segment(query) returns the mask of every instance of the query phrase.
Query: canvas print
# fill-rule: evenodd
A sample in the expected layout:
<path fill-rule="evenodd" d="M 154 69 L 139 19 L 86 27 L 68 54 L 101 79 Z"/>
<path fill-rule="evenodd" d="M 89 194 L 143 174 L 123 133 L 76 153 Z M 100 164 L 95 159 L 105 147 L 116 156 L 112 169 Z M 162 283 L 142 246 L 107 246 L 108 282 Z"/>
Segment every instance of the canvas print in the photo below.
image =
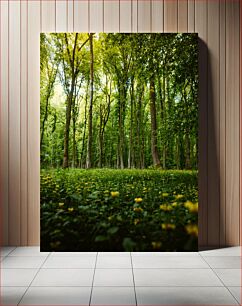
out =
<path fill-rule="evenodd" d="M 40 151 L 41 167 L 40 190 L 41 230 L 41 251 L 139 251 L 148 252 L 185 251 L 197 251 L 198 232 L 198 34 L 148 33 L 40 33 Z"/>

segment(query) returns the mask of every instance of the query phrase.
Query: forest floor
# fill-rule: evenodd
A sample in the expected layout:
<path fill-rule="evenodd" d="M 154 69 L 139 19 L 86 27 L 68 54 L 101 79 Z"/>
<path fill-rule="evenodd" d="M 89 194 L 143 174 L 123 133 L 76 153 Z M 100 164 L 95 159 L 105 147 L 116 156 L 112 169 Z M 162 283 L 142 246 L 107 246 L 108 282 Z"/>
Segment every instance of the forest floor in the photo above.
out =
<path fill-rule="evenodd" d="M 80 169 L 42 169 L 41 174 L 41 250 L 72 251 L 197 251 L 198 193 L 197 171 L 169 170 L 149 170 L 127 169 L 123 170 L 107 169 L 92 169 L 88 170 Z"/>

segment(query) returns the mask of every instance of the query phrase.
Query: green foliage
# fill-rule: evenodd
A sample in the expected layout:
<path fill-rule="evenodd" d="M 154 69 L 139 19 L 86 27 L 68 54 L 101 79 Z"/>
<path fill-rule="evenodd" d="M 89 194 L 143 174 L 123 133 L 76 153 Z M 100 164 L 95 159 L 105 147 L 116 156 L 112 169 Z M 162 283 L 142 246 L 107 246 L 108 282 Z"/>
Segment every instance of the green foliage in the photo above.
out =
<path fill-rule="evenodd" d="M 197 169 L 198 155 L 198 47 L 197 34 L 182 34 L 138 33 L 134 34 L 120 33 L 96 33 L 93 37 L 94 61 L 94 91 L 92 112 L 89 114 L 90 85 L 90 51 L 87 33 L 51 33 L 41 35 L 40 45 L 41 57 L 41 103 L 40 107 L 41 121 L 41 168 L 58 167 L 62 165 L 64 150 L 64 142 L 67 117 L 67 105 L 71 104 L 68 115 L 71 119 L 68 128 L 68 151 L 69 155 L 68 166 L 85 168 L 87 157 L 88 129 L 89 115 L 92 119 L 92 136 L 91 146 L 93 167 L 126 168 L 147 168 L 153 165 L 151 150 L 151 133 L 155 134 L 159 158 L 163 169 Z M 154 78 L 154 88 L 156 113 L 155 117 L 157 127 L 156 131 L 152 131 L 151 122 L 150 97 L 150 78 Z"/>
<path fill-rule="evenodd" d="M 40 103 L 41 125 L 41 246 L 43 250 L 84 251 L 174 251 L 193 250 L 197 248 L 197 234 L 198 188 L 197 184 L 198 130 L 198 61 L 197 34 L 151 34 L 97 33 L 92 35 L 87 33 L 51 33 L 41 34 L 40 41 L 41 64 Z M 95 169 L 84 170 L 90 167 Z"/>
<path fill-rule="evenodd" d="M 72 251 L 187 251 L 197 249 L 197 204 L 198 200 L 197 185 L 197 171 L 128 170 L 121 170 L 101 169 L 89 170 L 71 169 L 67 170 L 58 169 L 54 170 L 41 170 L 41 248 L 45 250 Z"/>

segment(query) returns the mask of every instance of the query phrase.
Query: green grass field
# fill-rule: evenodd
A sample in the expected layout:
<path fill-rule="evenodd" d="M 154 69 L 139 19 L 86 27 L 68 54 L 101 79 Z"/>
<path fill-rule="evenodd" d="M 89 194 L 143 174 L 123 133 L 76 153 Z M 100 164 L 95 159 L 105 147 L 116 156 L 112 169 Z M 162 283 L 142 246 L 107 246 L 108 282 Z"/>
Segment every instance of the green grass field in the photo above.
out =
<path fill-rule="evenodd" d="M 198 192 L 197 171 L 153 170 L 126 170 L 94 169 L 90 170 L 72 169 L 66 170 L 41 170 L 41 250 L 72 251 L 197 251 L 198 217 Z"/>

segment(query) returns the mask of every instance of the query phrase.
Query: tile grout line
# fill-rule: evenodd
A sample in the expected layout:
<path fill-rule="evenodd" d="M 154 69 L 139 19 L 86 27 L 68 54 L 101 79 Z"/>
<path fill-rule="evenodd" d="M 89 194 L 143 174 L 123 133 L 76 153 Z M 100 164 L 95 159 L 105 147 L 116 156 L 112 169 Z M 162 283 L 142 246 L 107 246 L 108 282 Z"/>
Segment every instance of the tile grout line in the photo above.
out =
<path fill-rule="evenodd" d="M 210 285 L 209 286 L 201 285 L 175 285 L 136 285 L 137 288 L 226 288 L 226 286 Z M 82 285 L 78 286 L 74 285 L 48 285 L 40 285 L 36 286 L 31 286 L 31 288 L 90 288 L 90 286 L 86 285 Z M 135 286 L 129 286 L 131 285 L 126 286 L 122 285 L 123 286 L 115 285 L 97 285 L 94 287 L 101 288 L 132 288 Z M 27 287 L 22 285 L 20 286 L 14 286 L 8 285 L 10 286 L 2 286 L 0 287 L 11 288 L 18 288 Z M 240 287 L 238 286 L 228 286 L 231 287 Z"/>
<path fill-rule="evenodd" d="M 1 255 L 2 259 L 0 262 L 0 268 L 3 269 L 2 266 L 3 261 L 10 255 L 8 254 L 10 254 L 18 247 L 13 247 L 13 251 L 12 249 L 7 255 L 3 256 L 2 257 Z"/>
<path fill-rule="evenodd" d="M 135 300 L 136 306 L 138 305 L 137 302 L 136 285 L 135 287 L 135 285 L 134 270 L 132 256 L 130 251 L 131 268 L 132 268 L 133 285 L 134 290 Z"/>
<path fill-rule="evenodd" d="M 30 283 L 27 287 L 27 288 L 22 296 L 20 300 L 17 304 L 17 306 L 20 305 L 21 302 L 24 297 L 31 286 L 36 277 L 40 271 L 42 267 L 45 263 L 49 257 L 51 253 L 51 251 L 46 257 L 42 264 L 40 266 L 35 275 Z"/>
<path fill-rule="evenodd" d="M 8 257 L 13 251 L 17 249 L 16 245 L 13 249 L 14 250 L 12 250 L 5 256 L 1 256 L 4 257 Z"/>
<path fill-rule="evenodd" d="M 241 305 L 241 301 L 237 300 L 237 299 L 234 295 L 230 290 L 229 287 L 226 286 L 226 287 L 229 292 L 234 298 L 238 303 L 240 305 Z M 241 288 L 240 285 L 239 288 Z M 232 287 L 234 286 L 229 286 Z M 237 287 L 236 285 L 235 287 Z M 241 290 L 240 289 L 240 291 L 241 291 Z"/>
<path fill-rule="evenodd" d="M 94 281 L 96 268 L 97 262 L 98 253 L 97 251 L 96 255 L 94 269 L 93 273 L 93 277 L 92 282 L 90 295 L 89 302 L 89 306 L 91 305 L 92 296 L 93 288 Z"/>
<path fill-rule="evenodd" d="M 231 296 L 232 296 L 236 303 L 237 302 L 240 306 L 240 303 L 238 302 L 236 298 L 229 289 L 218 275 L 211 266 L 205 259 L 202 255 L 200 255 L 202 259 L 206 262 L 212 271 L 217 277 L 223 285 L 224 289 L 225 287 Z"/>

